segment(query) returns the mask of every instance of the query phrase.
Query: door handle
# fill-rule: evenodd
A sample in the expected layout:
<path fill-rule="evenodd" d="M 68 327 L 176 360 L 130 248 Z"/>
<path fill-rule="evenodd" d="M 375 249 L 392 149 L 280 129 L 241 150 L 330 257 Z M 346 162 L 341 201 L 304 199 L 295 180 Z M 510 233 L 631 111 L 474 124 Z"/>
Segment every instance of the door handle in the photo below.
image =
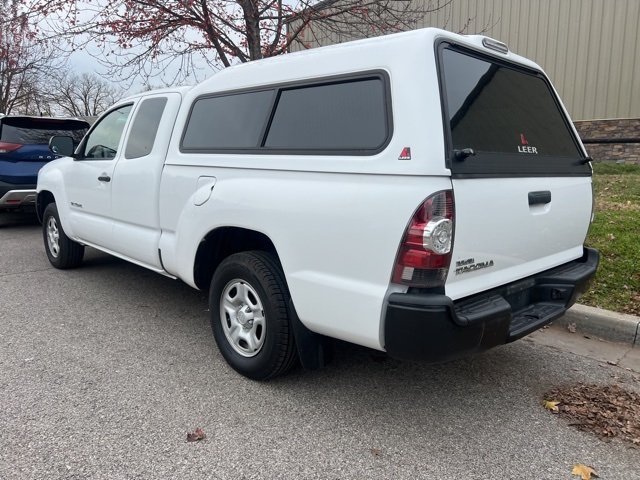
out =
<path fill-rule="evenodd" d="M 528 192 L 528 201 L 530 206 L 540 204 L 547 204 L 551 202 L 551 191 L 539 191 L 535 192 Z"/>
<path fill-rule="evenodd" d="M 110 182 L 111 179 L 109 175 L 104 174 L 98 177 L 98 179 L 99 181 L 104 182 Z"/>

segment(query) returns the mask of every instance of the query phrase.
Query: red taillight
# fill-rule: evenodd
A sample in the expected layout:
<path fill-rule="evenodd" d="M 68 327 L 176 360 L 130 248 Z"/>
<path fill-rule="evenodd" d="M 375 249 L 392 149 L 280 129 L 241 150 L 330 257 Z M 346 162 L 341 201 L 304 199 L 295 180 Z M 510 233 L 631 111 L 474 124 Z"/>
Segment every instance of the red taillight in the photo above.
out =
<path fill-rule="evenodd" d="M 438 192 L 427 198 L 414 214 L 404 234 L 397 256 L 392 278 L 392 282 L 415 287 L 434 287 L 443 286 L 446 280 L 451 260 L 451 253 L 453 241 L 454 213 L 452 192 L 449 190 Z"/>
<path fill-rule="evenodd" d="M 4 154 L 12 152 L 22 147 L 23 146 L 22 144 L 18 144 L 5 142 L 0 142 L 0 154 Z"/>

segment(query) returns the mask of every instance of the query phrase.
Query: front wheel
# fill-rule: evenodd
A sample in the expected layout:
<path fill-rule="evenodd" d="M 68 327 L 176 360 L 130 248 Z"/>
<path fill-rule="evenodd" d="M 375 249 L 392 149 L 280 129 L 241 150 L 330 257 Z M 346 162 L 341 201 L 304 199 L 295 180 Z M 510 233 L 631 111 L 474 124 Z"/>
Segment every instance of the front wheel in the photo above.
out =
<path fill-rule="evenodd" d="M 59 269 L 67 269 L 77 267 L 82 261 L 84 253 L 84 246 L 70 239 L 65 233 L 60 222 L 58 211 L 55 203 L 49 203 L 45 209 L 43 215 L 43 234 L 45 249 L 49 260 L 52 266 Z"/>
<path fill-rule="evenodd" d="M 210 289 L 209 299 L 212 331 L 220 352 L 231 367 L 246 377 L 256 380 L 264 380 L 284 373 L 291 368 L 297 357 L 293 331 L 291 327 L 289 307 L 289 294 L 283 272 L 274 256 L 265 252 L 252 251 L 231 255 L 222 262 L 214 274 Z"/>

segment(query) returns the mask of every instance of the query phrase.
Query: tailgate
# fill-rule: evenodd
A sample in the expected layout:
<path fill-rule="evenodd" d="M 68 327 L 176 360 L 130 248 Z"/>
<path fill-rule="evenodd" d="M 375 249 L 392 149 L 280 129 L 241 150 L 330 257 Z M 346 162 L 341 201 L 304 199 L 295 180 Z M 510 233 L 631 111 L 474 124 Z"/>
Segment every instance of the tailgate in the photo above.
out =
<path fill-rule="evenodd" d="M 560 177 L 556 178 L 517 178 L 453 179 L 456 227 L 451 266 L 446 285 L 446 294 L 454 300 L 507 283 L 560 265 L 583 256 L 582 248 L 590 222 L 591 210 L 591 179 L 587 177 Z"/>

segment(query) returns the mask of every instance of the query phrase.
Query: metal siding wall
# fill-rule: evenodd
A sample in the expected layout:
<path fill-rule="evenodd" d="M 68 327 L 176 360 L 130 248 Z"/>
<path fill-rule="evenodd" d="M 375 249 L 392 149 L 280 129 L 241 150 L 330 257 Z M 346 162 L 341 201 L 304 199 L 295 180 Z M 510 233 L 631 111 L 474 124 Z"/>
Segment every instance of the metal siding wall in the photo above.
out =
<path fill-rule="evenodd" d="M 640 2 L 632 2 L 629 6 L 628 10 L 621 13 L 621 17 L 625 18 L 623 33 L 621 32 L 623 39 L 622 43 L 623 47 L 620 53 L 622 59 L 621 64 L 621 73 L 619 77 L 619 93 L 618 102 L 623 103 L 628 99 L 632 99 L 633 104 L 629 103 L 629 113 L 626 117 L 635 117 L 639 119 L 640 115 L 638 104 L 640 101 L 640 31 L 639 25 L 640 21 Z M 624 106 L 619 104 L 618 109 Z"/>
<path fill-rule="evenodd" d="M 616 118 L 640 118 L 640 0 L 453 0 L 452 4 L 426 16 L 416 27 L 434 26 L 456 32 L 483 33 L 507 43 L 512 51 L 534 60 L 544 68 L 554 84 L 574 120 Z M 322 35 L 321 44 L 348 40 Z M 430 0 L 414 0 L 423 3 Z"/>
<path fill-rule="evenodd" d="M 549 75 L 568 109 L 575 120 L 584 119 L 625 118 L 640 117 L 640 23 L 640 2 L 633 0 L 454 0 L 451 6 L 444 10 L 427 16 L 420 26 L 438 26 L 458 32 L 466 28 L 465 33 L 481 32 L 507 43 L 512 51 L 534 60 L 542 66 Z"/>

